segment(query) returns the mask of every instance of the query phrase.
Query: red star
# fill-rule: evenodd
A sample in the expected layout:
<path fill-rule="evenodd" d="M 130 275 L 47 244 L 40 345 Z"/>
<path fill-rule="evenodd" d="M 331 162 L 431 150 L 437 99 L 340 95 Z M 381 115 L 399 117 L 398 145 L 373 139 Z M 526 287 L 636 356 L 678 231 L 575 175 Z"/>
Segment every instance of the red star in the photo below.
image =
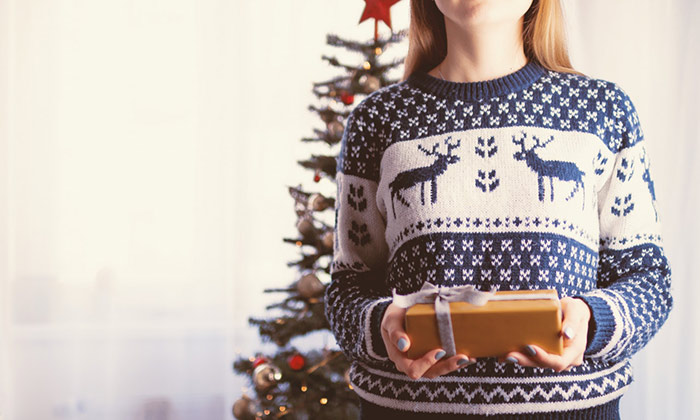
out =
<path fill-rule="evenodd" d="M 366 5 L 360 20 L 359 23 L 371 18 L 377 19 L 385 22 L 391 30 L 391 26 L 390 7 L 401 0 L 364 0 Z"/>

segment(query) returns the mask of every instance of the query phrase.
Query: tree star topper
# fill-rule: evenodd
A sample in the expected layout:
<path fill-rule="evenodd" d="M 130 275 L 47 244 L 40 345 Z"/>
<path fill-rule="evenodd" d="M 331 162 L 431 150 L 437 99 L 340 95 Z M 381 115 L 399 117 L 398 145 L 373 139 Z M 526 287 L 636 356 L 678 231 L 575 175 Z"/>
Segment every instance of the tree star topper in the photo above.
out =
<path fill-rule="evenodd" d="M 390 7 L 401 0 L 364 0 L 366 4 L 365 8 L 359 22 L 360 23 L 370 18 L 375 18 L 375 40 L 378 39 L 378 20 L 384 21 L 387 26 L 393 30 L 391 26 Z"/>

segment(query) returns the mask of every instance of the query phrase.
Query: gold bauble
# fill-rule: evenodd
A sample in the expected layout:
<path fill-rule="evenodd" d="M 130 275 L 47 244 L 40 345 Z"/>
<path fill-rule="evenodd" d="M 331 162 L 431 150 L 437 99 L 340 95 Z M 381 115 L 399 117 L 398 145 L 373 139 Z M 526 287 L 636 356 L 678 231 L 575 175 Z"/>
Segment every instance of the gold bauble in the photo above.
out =
<path fill-rule="evenodd" d="M 334 244 L 334 235 L 333 231 L 328 231 L 323 235 L 322 240 L 323 245 L 327 248 L 332 248 Z"/>
<path fill-rule="evenodd" d="M 358 81 L 363 90 L 364 93 L 368 94 L 373 92 L 377 90 L 381 87 L 381 83 L 379 79 L 375 76 L 367 74 L 365 74 L 360 77 Z"/>
<path fill-rule="evenodd" d="M 311 237 L 316 233 L 316 229 L 311 220 L 307 218 L 301 218 L 298 222 L 296 227 L 301 234 L 305 237 Z"/>
<path fill-rule="evenodd" d="M 245 396 L 242 397 L 234 403 L 232 409 L 233 415 L 236 419 L 241 420 L 250 420 L 254 418 L 255 409 L 255 405 L 249 397 Z"/>
<path fill-rule="evenodd" d="M 308 207 L 315 211 L 320 211 L 324 210 L 329 207 L 329 201 L 322 194 L 318 193 L 313 193 L 309 198 L 308 203 Z"/>
<path fill-rule="evenodd" d="M 327 125 L 327 129 L 332 136 L 337 138 L 341 138 L 343 134 L 344 130 L 344 127 L 342 123 L 336 120 L 332 120 L 334 121 L 330 121 Z"/>
<path fill-rule="evenodd" d="M 297 282 L 296 287 L 299 294 L 303 297 L 307 299 L 317 297 L 323 294 L 325 287 L 323 284 L 314 273 L 309 273 L 302 276 Z"/>
<path fill-rule="evenodd" d="M 257 390 L 263 392 L 273 387 L 281 380 L 282 376 L 280 369 L 276 366 L 265 361 L 256 367 L 253 372 L 253 382 Z"/>

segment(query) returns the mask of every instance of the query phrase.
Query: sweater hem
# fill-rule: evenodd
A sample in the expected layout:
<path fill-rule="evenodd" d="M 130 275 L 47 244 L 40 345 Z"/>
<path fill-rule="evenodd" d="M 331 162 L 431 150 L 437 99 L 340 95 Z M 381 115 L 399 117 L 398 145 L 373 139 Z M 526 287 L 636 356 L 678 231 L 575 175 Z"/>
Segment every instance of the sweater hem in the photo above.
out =
<path fill-rule="evenodd" d="M 522 403 L 486 404 L 475 404 L 428 402 L 412 402 L 393 399 L 376 395 L 357 387 L 353 383 L 353 389 L 359 397 L 383 407 L 400 410 L 415 412 L 457 414 L 479 414 L 484 415 L 507 414 L 516 414 L 550 412 L 562 412 L 574 410 L 586 409 L 607 403 L 623 395 L 629 387 L 629 384 L 613 392 L 594 398 L 570 401 Z"/>

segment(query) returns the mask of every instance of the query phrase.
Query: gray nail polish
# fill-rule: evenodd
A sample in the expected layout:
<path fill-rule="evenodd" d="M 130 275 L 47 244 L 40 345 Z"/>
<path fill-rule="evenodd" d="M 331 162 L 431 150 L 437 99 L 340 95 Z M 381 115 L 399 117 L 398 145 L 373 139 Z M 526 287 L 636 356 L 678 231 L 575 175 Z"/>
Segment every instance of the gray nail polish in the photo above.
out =
<path fill-rule="evenodd" d="M 566 338 L 570 339 L 570 340 L 574 338 L 575 334 L 572 328 L 567 326 L 564 330 L 563 332 L 566 337 Z"/>
<path fill-rule="evenodd" d="M 441 358 L 445 356 L 446 352 L 442 350 L 439 351 L 439 352 L 435 354 L 435 358 L 436 360 L 440 360 Z"/>
<path fill-rule="evenodd" d="M 397 343 L 397 347 L 398 347 L 400 351 L 404 351 L 406 348 L 408 344 L 407 340 L 403 337 L 399 339 Z"/>
<path fill-rule="evenodd" d="M 518 361 L 515 357 L 511 356 L 510 356 L 505 359 L 505 361 L 508 363 L 514 364 L 518 363 Z"/>
<path fill-rule="evenodd" d="M 535 349 L 531 345 L 527 345 L 525 348 L 525 352 L 530 356 L 534 356 L 537 354 Z"/>
<path fill-rule="evenodd" d="M 470 364 L 471 361 L 469 359 L 465 358 L 462 358 L 458 360 L 457 363 L 458 366 L 463 366 L 469 364 Z"/>

